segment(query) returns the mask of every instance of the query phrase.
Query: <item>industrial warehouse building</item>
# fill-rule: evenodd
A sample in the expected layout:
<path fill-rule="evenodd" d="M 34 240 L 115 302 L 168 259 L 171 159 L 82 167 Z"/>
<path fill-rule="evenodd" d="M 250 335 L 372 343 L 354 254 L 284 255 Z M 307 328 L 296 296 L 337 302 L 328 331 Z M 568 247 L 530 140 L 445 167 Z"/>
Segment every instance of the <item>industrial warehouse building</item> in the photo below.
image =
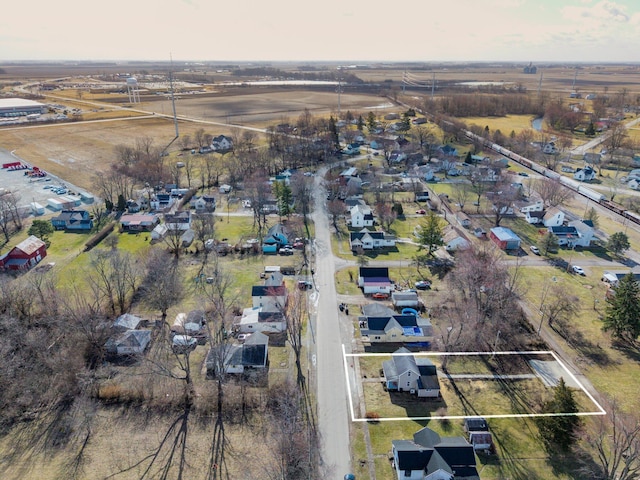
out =
<path fill-rule="evenodd" d="M 32 114 L 39 114 L 46 113 L 47 109 L 46 105 L 32 100 L 17 98 L 0 98 L 0 117 L 15 117 L 24 116 Z"/>

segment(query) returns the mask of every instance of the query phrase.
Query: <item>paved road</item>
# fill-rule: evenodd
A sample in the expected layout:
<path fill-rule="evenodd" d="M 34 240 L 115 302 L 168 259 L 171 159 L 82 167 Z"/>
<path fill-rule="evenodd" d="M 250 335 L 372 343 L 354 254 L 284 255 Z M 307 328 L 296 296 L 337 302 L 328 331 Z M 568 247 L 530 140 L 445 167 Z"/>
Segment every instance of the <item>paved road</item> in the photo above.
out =
<path fill-rule="evenodd" d="M 577 147 L 571 151 L 571 155 L 582 155 L 592 149 L 603 143 L 607 139 L 607 135 L 608 134 L 604 133 L 590 140 L 586 143 L 582 145 Z M 640 117 L 639 117 L 625 124 L 626 128 L 630 128 L 640 123 Z"/>
<path fill-rule="evenodd" d="M 319 295 L 317 311 L 316 339 L 317 359 L 317 395 L 318 417 L 321 445 L 321 458 L 322 478 L 333 479 L 340 479 L 351 470 L 350 447 L 350 416 L 348 412 L 348 402 L 342 348 L 343 338 L 348 340 L 353 336 L 348 323 L 341 325 L 335 286 L 335 264 L 331 246 L 329 218 L 324 209 L 325 193 L 320 184 L 325 172 L 326 167 L 315 177 L 315 209 L 312 216 L 315 224 L 315 282 Z M 351 341 L 346 341 L 348 351 Z"/>

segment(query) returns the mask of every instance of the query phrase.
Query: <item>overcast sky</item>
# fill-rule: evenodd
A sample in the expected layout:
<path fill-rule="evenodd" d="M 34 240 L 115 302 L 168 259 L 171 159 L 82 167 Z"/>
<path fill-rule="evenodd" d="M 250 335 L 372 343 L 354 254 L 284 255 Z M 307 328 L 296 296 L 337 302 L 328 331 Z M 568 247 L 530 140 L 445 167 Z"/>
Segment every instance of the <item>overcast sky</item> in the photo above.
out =
<path fill-rule="evenodd" d="M 170 55 L 176 60 L 242 61 L 320 60 L 361 61 L 513 61 L 640 62 L 640 0 L 384 0 L 148 0 L 31 0 L 25 3 L 12 0 L 4 4 L 0 12 L 0 60 L 169 60 Z"/>

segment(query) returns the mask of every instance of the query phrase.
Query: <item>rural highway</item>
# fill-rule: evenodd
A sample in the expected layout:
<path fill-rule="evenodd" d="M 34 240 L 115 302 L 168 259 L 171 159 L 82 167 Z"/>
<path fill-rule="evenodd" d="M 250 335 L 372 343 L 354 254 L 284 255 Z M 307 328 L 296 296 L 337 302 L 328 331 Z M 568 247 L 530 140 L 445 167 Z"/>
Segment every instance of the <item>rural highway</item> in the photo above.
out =
<path fill-rule="evenodd" d="M 604 133 L 592 139 L 586 143 L 577 147 L 571 151 L 571 155 L 582 155 L 590 150 L 603 143 L 607 139 L 607 135 L 608 134 Z M 625 124 L 625 126 L 627 129 L 631 128 L 640 123 L 640 117 L 637 118 Z"/>
<path fill-rule="evenodd" d="M 315 272 L 314 281 L 318 291 L 316 337 L 316 369 L 318 418 L 321 447 L 321 478 L 338 480 L 351 471 L 350 446 L 350 417 L 348 413 L 348 402 L 344 362 L 342 352 L 343 341 L 341 333 L 344 329 L 346 338 L 350 338 L 352 333 L 349 329 L 349 325 L 341 325 L 334 280 L 335 266 L 331 245 L 331 234 L 328 217 L 324 207 L 326 193 L 320 184 L 326 172 L 325 166 L 316 174 L 314 193 L 315 208 L 312 216 L 315 226 Z M 345 342 L 349 352 L 351 342 Z"/>

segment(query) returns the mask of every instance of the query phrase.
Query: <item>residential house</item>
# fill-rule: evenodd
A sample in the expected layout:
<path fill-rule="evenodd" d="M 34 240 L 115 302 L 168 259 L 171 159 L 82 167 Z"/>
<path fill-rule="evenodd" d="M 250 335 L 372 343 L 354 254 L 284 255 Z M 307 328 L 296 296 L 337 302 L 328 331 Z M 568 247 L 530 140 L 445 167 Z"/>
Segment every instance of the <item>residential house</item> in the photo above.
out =
<path fill-rule="evenodd" d="M 364 342 L 375 343 L 409 343 L 424 346 L 428 346 L 433 339 L 433 330 L 430 320 L 413 314 L 398 314 L 388 308 L 386 312 L 381 312 L 374 316 L 364 315 L 358 318 L 361 326 L 361 334 Z M 394 292 L 396 302 L 404 296 L 408 296 L 411 292 L 406 293 Z M 414 297 L 417 302 L 417 297 L 414 292 Z"/>
<path fill-rule="evenodd" d="M 190 203 L 195 209 L 196 213 L 210 213 L 215 212 L 216 208 L 216 198 L 211 195 L 204 195 L 191 198 Z"/>
<path fill-rule="evenodd" d="M 27 270 L 36 265 L 47 255 L 46 244 L 37 237 L 32 235 L 18 244 L 6 253 L 0 256 L 0 269 L 9 270 Z"/>
<path fill-rule="evenodd" d="M 544 215 L 545 217 L 545 212 L 543 211 L 536 211 L 538 210 L 530 211 L 529 210 L 525 212 L 525 220 L 530 224 L 539 224 L 543 223 Z"/>
<path fill-rule="evenodd" d="M 627 187 L 633 190 L 640 190 L 640 180 L 636 179 L 637 178 L 633 178 L 627 182 Z"/>
<path fill-rule="evenodd" d="M 283 284 L 278 286 L 262 285 L 252 287 L 252 304 L 254 308 L 257 307 L 269 306 L 271 308 L 277 308 L 281 310 L 285 309 L 287 304 L 288 294 L 286 286 Z"/>
<path fill-rule="evenodd" d="M 575 226 L 553 226 L 548 228 L 548 231 L 554 234 L 557 237 L 559 246 L 567 246 L 568 248 L 572 248 L 578 245 L 580 245 L 580 241 L 578 231 Z"/>
<path fill-rule="evenodd" d="M 121 356 L 140 355 L 144 353 L 151 341 L 151 330 L 128 330 L 121 334 L 110 338 L 105 344 L 105 348 L 108 355 L 117 356 Z"/>
<path fill-rule="evenodd" d="M 52 226 L 57 230 L 64 230 L 68 232 L 88 232 L 92 230 L 93 226 L 93 221 L 88 211 L 84 210 L 63 210 L 59 215 L 51 219 Z"/>
<path fill-rule="evenodd" d="M 267 234 L 263 240 L 263 243 L 262 247 L 263 253 L 277 253 L 280 248 L 285 245 L 289 243 L 286 231 L 284 225 L 280 223 L 274 225 L 268 230 Z"/>
<path fill-rule="evenodd" d="M 212 347 L 209 352 L 205 361 L 207 372 L 209 376 L 215 376 L 219 367 L 218 362 L 221 356 L 225 374 L 242 374 L 250 370 L 257 369 L 261 370 L 266 368 L 268 364 L 268 349 L 269 337 L 261 332 L 255 332 L 248 336 L 242 344 L 227 345 Z"/>
<path fill-rule="evenodd" d="M 173 197 L 168 193 L 155 193 L 151 198 L 149 203 L 151 210 L 156 211 L 162 211 L 169 208 L 177 201 L 177 197 Z"/>
<path fill-rule="evenodd" d="M 139 200 L 129 199 L 126 203 L 126 208 L 127 212 L 131 214 L 140 212 L 142 209 L 142 204 Z"/>
<path fill-rule="evenodd" d="M 169 231 L 185 231 L 191 228 L 191 213 L 188 209 L 184 211 L 179 211 L 172 214 L 164 214 L 164 222 L 166 226 Z"/>
<path fill-rule="evenodd" d="M 231 185 L 225 184 L 223 184 L 219 186 L 219 193 L 224 194 L 228 194 L 232 191 L 233 187 Z"/>
<path fill-rule="evenodd" d="M 370 207 L 366 205 L 354 205 L 350 210 L 350 226 L 353 228 L 358 228 L 369 227 L 373 226 L 374 222 L 374 217 Z"/>
<path fill-rule="evenodd" d="M 568 226 L 575 228 L 578 234 L 578 241 L 574 244 L 583 247 L 589 247 L 594 239 L 595 237 L 595 230 L 591 221 L 587 220 L 576 220 L 568 222 Z"/>
<path fill-rule="evenodd" d="M 276 214 L 279 212 L 278 201 L 274 199 L 265 199 L 261 207 L 261 212 L 266 215 L 271 214 Z"/>
<path fill-rule="evenodd" d="M 430 198 L 429 193 L 429 192 L 424 191 L 426 192 L 416 192 L 415 195 L 415 201 L 418 202 L 422 202 L 429 201 Z"/>
<path fill-rule="evenodd" d="M 287 325 L 287 321 L 282 308 L 276 307 L 268 303 L 266 306 L 250 307 L 244 309 L 241 316 L 234 324 L 234 329 L 241 333 L 251 333 L 255 332 L 272 333 L 280 333 L 286 331 Z"/>
<path fill-rule="evenodd" d="M 480 480 L 476 464 L 476 459 L 473 447 L 462 437 L 442 437 L 427 426 L 414 434 L 413 440 L 392 440 L 393 465 L 398 479 L 417 480 Z"/>
<path fill-rule="evenodd" d="M 574 179 L 583 182 L 587 182 L 593 180 L 596 176 L 596 171 L 589 166 L 577 169 L 573 176 Z"/>
<path fill-rule="evenodd" d="M 407 154 L 399 150 L 395 150 L 390 153 L 389 160 L 390 163 L 400 163 L 406 160 L 407 158 Z"/>
<path fill-rule="evenodd" d="M 458 153 L 456 148 L 450 145 L 445 145 L 438 148 L 438 152 L 439 152 L 443 155 L 450 157 L 457 157 Z"/>
<path fill-rule="evenodd" d="M 563 211 L 556 207 L 553 207 L 547 210 L 546 210 L 543 217 L 542 222 L 546 227 L 556 226 L 560 226 L 564 224 L 565 215 Z"/>
<path fill-rule="evenodd" d="M 385 385 L 388 391 L 409 392 L 423 398 L 436 398 L 440 397 L 440 388 L 437 376 L 436 368 L 432 361 L 425 357 L 416 358 L 407 348 L 401 347 L 392 354 L 392 359 L 383 362 L 383 370 L 385 381 Z"/>
<path fill-rule="evenodd" d="M 356 251 L 361 248 L 365 250 L 372 250 L 395 247 L 396 243 L 396 237 L 385 232 L 381 231 L 370 231 L 365 228 L 358 232 L 350 232 L 350 246 L 352 251 Z"/>
<path fill-rule="evenodd" d="M 503 250 L 516 250 L 520 248 L 521 239 L 513 232 L 509 229 L 505 227 L 495 227 L 490 230 L 489 238 L 496 243 L 497 246 Z"/>
<path fill-rule="evenodd" d="M 392 289 L 393 285 L 389 278 L 388 267 L 359 267 L 358 286 L 363 289 L 363 294 L 384 293 L 390 294 Z"/>
<path fill-rule="evenodd" d="M 212 139 L 210 147 L 213 151 L 218 152 L 225 152 L 231 150 L 233 147 L 233 139 L 224 135 L 220 135 L 213 138 Z"/>
<path fill-rule="evenodd" d="M 120 220 L 121 230 L 127 232 L 150 232 L 158 225 L 160 221 L 158 216 L 154 214 L 127 214 L 121 216 Z"/>
<path fill-rule="evenodd" d="M 544 210 L 544 202 L 541 200 L 539 200 L 532 204 L 530 204 L 525 206 L 520 209 L 521 213 L 534 212 L 543 212 Z"/>
<path fill-rule="evenodd" d="M 369 145 L 371 149 L 375 150 L 379 150 L 384 148 L 384 146 L 383 142 L 375 140 L 372 140 Z"/>
<path fill-rule="evenodd" d="M 547 143 L 545 143 L 542 147 L 542 153 L 547 154 L 554 154 L 558 153 L 558 150 L 555 144 L 555 142 L 551 141 Z"/>
<path fill-rule="evenodd" d="M 349 177 L 354 177 L 358 176 L 358 171 L 356 167 L 349 167 L 340 173 L 340 177 L 344 178 Z"/>

